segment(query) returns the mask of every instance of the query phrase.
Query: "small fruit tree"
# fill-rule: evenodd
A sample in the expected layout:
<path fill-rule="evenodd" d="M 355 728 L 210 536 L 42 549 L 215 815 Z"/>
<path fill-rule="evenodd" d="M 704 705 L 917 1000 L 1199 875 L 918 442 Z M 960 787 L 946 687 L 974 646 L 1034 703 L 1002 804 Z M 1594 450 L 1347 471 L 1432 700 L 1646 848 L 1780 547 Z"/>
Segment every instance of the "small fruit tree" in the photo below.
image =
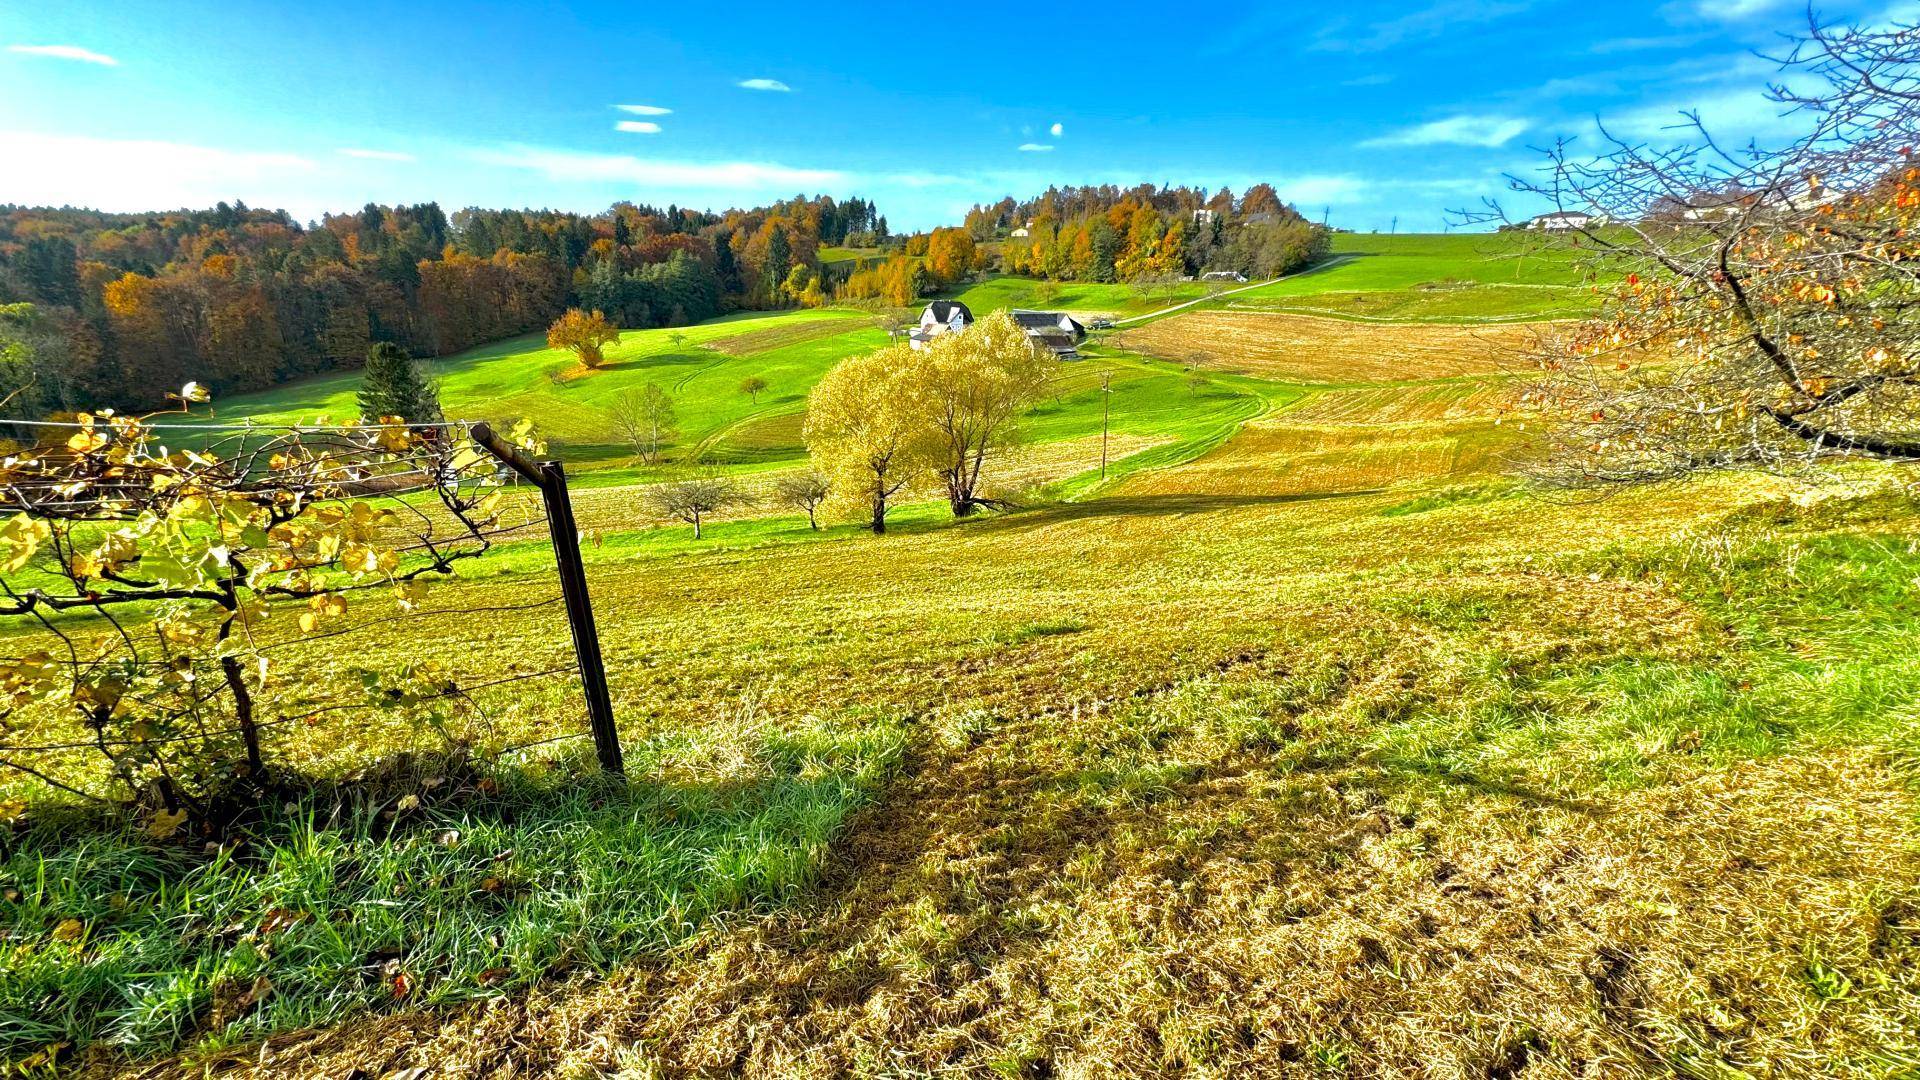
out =
<path fill-rule="evenodd" d="M 0 669 L 0 764 L 86 799 L 151 801 L 158 821 L 181 822 L 235 789 L 270 790 L 278 780 L 262 735 L 339 706 L 337 689 L 276 679 L 271 643 L 323 636 L 352 609 L 384 603 L 409 609 L 418 604 L 428 583 L 488 549 L 503 500 L 490 459 L 442 426 L 408 426 L 389 416 L 376 424 L 290 429 L 193 427 L 100 411 L 0 463 L 0 623 L 15 623 Z M 418 704 L 436 694 L 432 679 L 378 687 L 384 700 Z M 21 751 L 63 751 L 66 756 L 26 761 Z M 182 402 L 206 399 L 190 383 Z"/>

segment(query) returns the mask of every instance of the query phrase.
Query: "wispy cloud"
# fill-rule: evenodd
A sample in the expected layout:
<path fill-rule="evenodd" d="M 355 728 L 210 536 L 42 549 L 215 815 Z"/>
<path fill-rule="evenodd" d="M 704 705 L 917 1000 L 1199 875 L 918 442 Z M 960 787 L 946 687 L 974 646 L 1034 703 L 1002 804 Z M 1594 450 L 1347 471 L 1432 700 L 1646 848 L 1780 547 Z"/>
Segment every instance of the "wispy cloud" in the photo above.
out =
<path fill-rule="evenodd" d="M 413 162 L 417 160 L 415 156 L 404 152 L 363 148 L 338 148 L 337 153 L 350 158 L 396 162 Z"/>
<path fill-rule="evenodd" d="M 756 91 L 791 92 L 791 87 L 782 81 L 769 78 L 752 78 L 740 81 L 737 85 L 741 88 Z"/>
<path fill-rule="evenodd" d="M 1051 145 L 1029 142 L 1018 145 L 1017 149 L 1022 152 L 1050 152 L 1055 148 Z"/>
<path fill-rule="evenodd" d="M 1387 135 L 1363 141 L 1359 146 L 1374 148 L 1449 145 L 1489 148 L 1503 146 L 1531 127 L 1528 121 L 1502 116 L 1458 115 L 1406 128 Z"/>
<path fill-rule="evenodd" d="M 1391 19 L 1372 23 L 1355 29 L 1345 20 L 1337 20 L 1320 31 L 1311 47 L 1320 51 L 1374 52 L 1394 47 L 1405 42 L 1432 38 L 1467 26 L 1487 23 L 1526 11 L 1529 5 L 1521 0 L 1439 0 Z"/>
<path fill-rule="evenodd" d="M 631 114 L 645 116 L 663 116 L 671 114 L 673 109 L 651 105 L 637 104 L 617 104 L 612 107 Z"/>
<path fill-rule="evenodd" d="M 1699 0 L 1693 7 L 1697 13 L 1706 17 L 1722 21 L 1737 21 L 1782 6 L 1783 0 Z"/>
<path fill-rule="evenodd" d="M 1599 55 L 1627 52 L 1679 48 L 1699 43 L 1703 35 L 1693 34 L 1678 34 L 1678 35 L 1612 38 L 1594 42 L 1587 48 L 1589 53 Z"/>
<path fill-rule="evenodd" d="M 616 130 L 629 133 L 646 134 L 657 134 L 661 132 L 661 125 L 647 121 L 620 121 L 615 124 Z"/>
<path fill-rule="evenodd" d="M 119 61 L 114 57 L 78 46 L 57 44 L 38 45 L 22 44 L 15 44 L 7 46 L 7 51 L 19 54 L 33 55 L 96 64 L 106 66 L 119 66 Z"/>
<path fill-rule="evenodd" d="M 1350 204 L 1362 201 L 1369 197 L 1373 187 L 1369 181 L 1356 176 L 1340 174 L 1306 175 L 1274 180 L 1272 185 L 1281 199 L 1297 206 L 1334 205 Z"/>
<path fill-rule="evenodd" d="M 653 159 L 617 154 L 597 154 L 528 146 L 511 146 L 500 149 L 476 151 L 473 156 L 478 163 L 533 171 L 554 182 L 627 182 L 641 185 L 681 189 L 720 189 L 739 191 L 789 192 L 805 188 L 823 188 L 844 184 L 849 176 L 837 170 L 795 168 L 773 163 L 747 162 L 696 162 Z"/>
<path fill-rule="evenodd" d="M 313 160 L 287 153 L 235 150 L 156 140 L 123 140 L 0 130 L 0 159 L 11 163 L 0 180 L 0 200 L 31 205 L 74 205 L 116 211 L 208 206 L 221 199 L 243 197 L 257 205 L 290 205 L 301 197 L 300 188 L 317 167 Z"/>
<path fill-rule="evenodd" d="M 1665 105 L 1648 105 L 1617 116 L 1602 118 L 1607 129 L 1614 134 L 1656 140 L 1666 137 L 1684 139 L 1698 133 L 1687 113 L 1695 113 L 1717 140 L 1734 143 L 1748 138 L 1792 136 L 1802 133 L 1812 121 L 1808 114 L 1794 112 L 1756 88 L 1736 88 Z"/>
<path fill-rule="evenodd" d="M 1049 133 L 1056 138 L 1062 137 L 1064 132 L 1063 125 L 1061 122 L 1054 122 L 1049 129 Z"/>

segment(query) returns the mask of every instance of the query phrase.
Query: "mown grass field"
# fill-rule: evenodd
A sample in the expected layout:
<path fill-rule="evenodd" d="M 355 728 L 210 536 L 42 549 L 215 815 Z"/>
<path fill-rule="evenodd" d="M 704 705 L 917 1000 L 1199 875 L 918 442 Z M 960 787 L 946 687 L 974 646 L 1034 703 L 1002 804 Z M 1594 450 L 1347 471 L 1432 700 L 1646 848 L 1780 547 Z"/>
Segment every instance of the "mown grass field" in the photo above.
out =
<path fill-rule="evenodd" d="M 618 488 L 593 492 L 589 572 L 633 782 L 609 787 L 570 780 L 568 749 L 543 749 L 437 786 L 404 769 L 383 781 L 420 799 L 392 840 L 377 816 L 289 825 L 264 866 L 69 823 L 16 836 L 7 854 L 0 1025 L 14 1048 L 89 1039 L 94 1073 L 380 1075 L 422 1066 L 437 1075 L 812 1076 L 1911 1076 L 1920 1062 L 1920 808 L 1911 746 L 1920 729 L 1920 519 L 1903 472 L 1862 467 L 1824 488 L 1734 476 L 1580 503 L 1542 497 L 1505 472 L 1524 436 L 1494 419 L 1510 388 L 1485 370 L 1410 369 L 1356 354 L 1346 377 L 1209 357 L 1196 387 L 1170 362 L 1117 353 L 1074 367 L 1031 422 L 1054 487 L 1020 511 L 955 525 L 922 504 L 885 538 L 775 515 L 717 525 L 707 541 L 624 517 Z M 368 657 L 435 650 L 478 672 L 543 669 L 565 655 L 564 628 L 552 607 L 472 618 L 368 619 L 351 650 L 304 650 L 295 670 L 325 680 Z M 521 604 L 552 592 L 551 557 L 532 539 L 430 595 L 435 611 Z M 1103 365 L 1137 387 L 1125 466 L 1103 485 L 1084 468 L 1088 381 Z M 574 686 L 548 679 L 487 699 L 497 737 L 579 730 Z M 354 752 L 435 745 L 430 732 L 366 731 Z M 320 728 L 286 735 L 322 758 L 350 736 Z M 388 964 L 414 979 L 405 1001 L 391 995 Z M 273 992 L 240 1004 L 262 974 Z"/>
<path fill-rule="evenodd" d="M 1098 316 L 1126 316 L 1144 314 L 1171 305 L 1208 296 L 1227 286 L 1216 283 L 1187 282 L 1142 288 L 1133 285 L 1090 282 L 1046 282 L 1030 278 L 996 275 L 951 295 L 979 314 L 1004 307 L 1067 311 L 1083 319 Z"/>
<path fill-rule="evenodd" d="M 1232 310 L 1289 312 L 1364 321 L 1481 323 L 1530 321 L 1577 316 L 1590 309 L 1594 297 L 1578 252 L 1528 233 L 1415 235 L 1344 234 L 1334 236 L 1333 258 L 1321 268 L 1229 298 Z"/>

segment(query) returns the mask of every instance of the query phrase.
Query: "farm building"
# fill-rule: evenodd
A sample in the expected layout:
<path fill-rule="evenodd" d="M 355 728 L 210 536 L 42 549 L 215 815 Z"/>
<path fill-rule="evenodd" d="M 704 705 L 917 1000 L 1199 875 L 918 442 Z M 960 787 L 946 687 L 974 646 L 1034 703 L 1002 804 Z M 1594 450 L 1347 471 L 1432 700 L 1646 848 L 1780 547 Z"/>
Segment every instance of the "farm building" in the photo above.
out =
<path fill-rule="evenodd" d="M 915 349 L 924 348 L 934 338 L 946 333 L 955 333 L 963 331 L 973 322 L 973 314 L 966 304 L 957 301 L 937 300 L 928 304 L 915 327 L 908 334 L 910 346 Z"/>
<path fill-rule="evenodd" d="M 1014 309 L 1010 313 L 1016 323 L 1025 331 L 1036 346 L 1048 349 L 1057 357 L 1066 358 L 1077 356 L 1077 345 L 1086 338 L 1086 327 L 1065 313 Z"/>
<path fill-rule="evenodd" d="M 1238 271 L 1227 270 L 1208 271 L 1200 275 L 1200 281 L 1234 282 L 1245 282 L 1249 279 L 1246 274 Z"/>
<path fill-rule="evenodd" d="M 1578 211 L 1557 211 L 1536 216 L 1527 226 L 1531 229 L 1554 231 L 1569 230 L 1586 228 L 1597 221 L 1593 215 Z"/>

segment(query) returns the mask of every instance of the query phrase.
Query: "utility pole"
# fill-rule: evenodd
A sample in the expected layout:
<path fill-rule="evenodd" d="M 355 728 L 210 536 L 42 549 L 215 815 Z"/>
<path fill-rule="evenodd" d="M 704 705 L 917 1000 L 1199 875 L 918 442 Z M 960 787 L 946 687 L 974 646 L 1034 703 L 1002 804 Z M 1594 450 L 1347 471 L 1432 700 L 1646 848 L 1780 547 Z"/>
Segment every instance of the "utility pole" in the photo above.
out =
<path fill-rule="evenodd" d="M 1110 388 L 1111 370 L 1102 372 L 1102 398 L 1103 402 L 1101 468 L 1101 480 L 1105 479 L 1107 475 L 1108 463 L 1108 425 L 1110 409 Z"/>

